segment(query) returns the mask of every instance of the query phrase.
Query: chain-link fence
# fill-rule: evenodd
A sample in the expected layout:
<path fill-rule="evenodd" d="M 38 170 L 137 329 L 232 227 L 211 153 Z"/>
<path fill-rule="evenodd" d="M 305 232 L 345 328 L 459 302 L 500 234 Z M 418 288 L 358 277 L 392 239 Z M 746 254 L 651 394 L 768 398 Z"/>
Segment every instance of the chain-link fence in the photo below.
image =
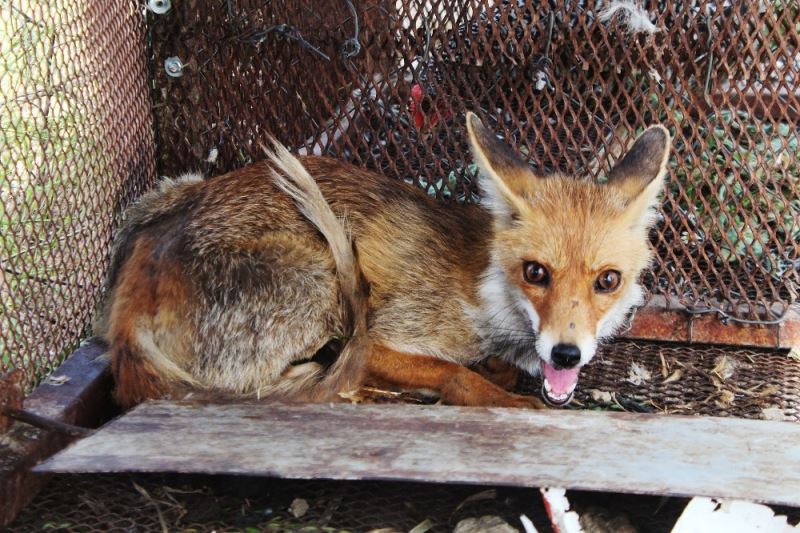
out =
<path fill-rule="evenodd" d="M 651 294 L 674 299 L 696 312 L 715 311 L 739 321 L 779 321 L 797 299 L 800 276 L 800 193 L 798 161 L 798 77 L 800 73 L 800 7 L 797 2 L 645 1 L 635 4 L 600 0 L 531 1 L 515 0 L 370 0 L 157 2 L 130 1 L 113 6 L 69 0 L 41 2 L 0 2 L 3 37 L 0 82 L 2 225 L 0 294 L 2 298 L 2 369 L 24 367 L 31 385 L 70 349 L 84 332 L 106 264 L 109 240 L 118 212 L 158 174 L 172 175 L 195 169 L 213 175 L 263 158 L 259 146 L 271 133 L 300 153 L 331 155 L 417 184 L 447 202 L 478 202 L 475 169 L 465 143 L 464 110 L 471 109 L 521 151 L 539 172 L 561 171 L 601 178 L 640 129 L 653 122 L 664 122 L 675 135 L 666 199 L 652 241 L 658 258 L 644 278 Z"/>
<path fill-rule="evenodd" d="M 12 0 L 0 2 L 0 374 L 11 368 L 22 368 L 28 388 L 54 368 L 84 335 L 102 284 L 113 226 L 121 210 L 151 182 L 154 176 L 152 125 L 142 17 L 138 2 L 86 2 L 78 0 Z"/>

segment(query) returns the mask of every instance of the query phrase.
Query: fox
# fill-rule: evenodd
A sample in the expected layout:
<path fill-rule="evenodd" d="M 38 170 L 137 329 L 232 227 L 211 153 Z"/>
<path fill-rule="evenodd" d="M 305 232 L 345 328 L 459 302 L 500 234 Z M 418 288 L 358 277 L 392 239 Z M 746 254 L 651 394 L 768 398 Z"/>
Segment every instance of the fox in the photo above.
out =
<path fill-rule="evenodd" d="M 644 298 L 639 276 L 652 260 L 648 237 L 665 179 L 671 137 L 665 126 L 652 125 L 643 132 L 602 180 L 558 174 L 538 175 L 520 154 L 490 131 L 474 113 L 466 112 L 466 131 L 472 155 L 479 169 L 480 202 L 468 205 L 439 203 L 420 188 L 332 158 L 293 155 L 280 143 L 264 146 L 265 160 L 208 180 L 192 174 L 166 180 L 127 211 L 112 248 L 105 300 L 95 330 L 108 341 L 117 402 L 126 408 L 145 400 L 195 394 L 221 398 L 253 398 L 292 401 L 336 401 L 365 383 L 434 395 L 447 405 L 541 408 L 566 405 L 573 397 L 582 368 L 593 359 L 599 342 L 612 336 Z M 541 398 L 512 390 L 518 371 L 541 377 Z"/>

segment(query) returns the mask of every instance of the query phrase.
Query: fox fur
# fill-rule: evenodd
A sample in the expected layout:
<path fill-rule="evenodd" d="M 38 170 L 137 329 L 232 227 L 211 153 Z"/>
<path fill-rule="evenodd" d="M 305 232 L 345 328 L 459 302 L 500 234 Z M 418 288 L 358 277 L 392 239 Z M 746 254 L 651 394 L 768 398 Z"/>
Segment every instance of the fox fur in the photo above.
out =
<path fill-rule="evenodd" d="M 107 285 L 107 301 L 97 329 L 110 343 L 117 398 L 122 405 L 197 390 L 219 396 L 327 400 L 367 382 L 435 392 L 446 402 L 470 405 L 543 406 L 537 398 L 515 395 L 466 367 L 492 356 L 552 382 L 544 397 L 559 404 L 573 391 L 578 369 L 592 359 L 598 340 L 611 335 L 643 295 L 637 279 L 651 258 L 647 235 L 663 180 L 670 134 L 661 125 L 647 129 L 602 184 L 563 176 L 536 176 L 525 161 L 468 113 L 467 129 L 475 160 L 481 169 L 482 205 L 456 206 L 439 204 L 417 188 L 326 157 L 295 157 L 276 143 L 264 161 L 207 181 L 191 175 L 164 182 L 130 209 L 116 240 Z M 531 283 L 526 273 L 534 263 L 547 272 L 547 283 Z M 553 357 L 564 345 L 571 348 L 569 366 Z M 620 281 L 613 291 L 599 290 L 600 277 Z M 333 363 L 319 362 L 319 353 L 333 353 Z"/>

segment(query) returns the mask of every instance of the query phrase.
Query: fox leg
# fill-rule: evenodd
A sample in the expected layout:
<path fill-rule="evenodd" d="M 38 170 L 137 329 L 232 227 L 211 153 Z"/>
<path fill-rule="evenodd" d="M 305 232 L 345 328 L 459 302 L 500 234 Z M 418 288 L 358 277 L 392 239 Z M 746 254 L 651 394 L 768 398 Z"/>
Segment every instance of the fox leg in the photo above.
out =
<path fill-rule="evenodd" d="M 490 357 L 470 367 L 468 367 L 492 383 L 508 391 L 513 390 L 517 384 L 520 372 L 519 368 L 497 357 Z"/>
<path fill-rule="evenodd" d="M 459 364 L 423 355 L 403 353 L 378 345 L 372 350 L 367 363 L 367 382 L 379 385 L 386 385 L 409 389 L 425 389 L 437 392 L 444 403 L 456 405 L 475 406 L 545 408 L 544 403 L 537 398 L 513 394 L 492 383 L 477 373 Z"/>

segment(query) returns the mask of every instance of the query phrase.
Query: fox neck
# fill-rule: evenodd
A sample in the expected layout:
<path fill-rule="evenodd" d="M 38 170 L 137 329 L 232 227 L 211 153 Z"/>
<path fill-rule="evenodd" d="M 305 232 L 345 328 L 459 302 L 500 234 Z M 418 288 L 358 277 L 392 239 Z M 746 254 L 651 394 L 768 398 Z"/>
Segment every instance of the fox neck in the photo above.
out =
<path fill-rule="evenodd" d="M 525 297 L 519 287 L 510 282 L 495 256 L 491 252 L 488 265 L 480 277 L 478 284 L 478 290 L 480 306 L 477 327 L 482 346 L 482 353 L 499 357 L 535 376 L 539 371 L 539 358 L 536 351 L 536 335 L 539 325 L 539 317 L 529 300 Z"/>

